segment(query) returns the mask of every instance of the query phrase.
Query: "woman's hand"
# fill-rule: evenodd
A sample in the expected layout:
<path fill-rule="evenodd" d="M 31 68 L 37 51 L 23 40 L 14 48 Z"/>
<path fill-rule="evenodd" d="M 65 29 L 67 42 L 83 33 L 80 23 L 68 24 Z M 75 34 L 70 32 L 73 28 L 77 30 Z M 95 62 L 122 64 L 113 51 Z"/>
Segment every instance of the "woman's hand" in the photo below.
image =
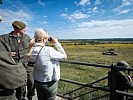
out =
<path fill-rule="evenodd" d="M 57 41 L 58 43 L 58 39 L 54 37 L 51 37 L 52 41 L 51 42 L 55 44 Z"/>

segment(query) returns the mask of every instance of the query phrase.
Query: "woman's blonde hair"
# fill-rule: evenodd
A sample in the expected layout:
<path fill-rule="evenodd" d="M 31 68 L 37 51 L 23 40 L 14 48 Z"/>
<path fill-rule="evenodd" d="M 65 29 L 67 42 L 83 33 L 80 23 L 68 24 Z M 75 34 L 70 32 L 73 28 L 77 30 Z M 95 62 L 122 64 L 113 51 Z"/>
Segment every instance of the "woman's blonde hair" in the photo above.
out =
<path fill-rule="evenodd" d="M 49 37 L 48 32 L 46 30 L 39 28 L 41 29 L 37 29 L 35 32 L 34 39 L 35 37 L 35 42 L 40 42 L 43 38 L 44 37 Z"/>

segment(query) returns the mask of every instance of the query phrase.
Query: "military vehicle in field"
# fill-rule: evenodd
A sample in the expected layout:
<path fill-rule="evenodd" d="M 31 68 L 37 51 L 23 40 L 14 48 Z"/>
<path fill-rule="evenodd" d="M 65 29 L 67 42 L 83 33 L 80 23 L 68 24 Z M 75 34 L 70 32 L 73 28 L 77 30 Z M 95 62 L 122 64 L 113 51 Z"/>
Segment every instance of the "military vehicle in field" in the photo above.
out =
<path fill-rule="evenodd" d="M 113 49 L 110 49 L 108 50 L 104 52 L 103 51 L 103 55 L 115 55 L 115 56 L 119 54 Z"/>

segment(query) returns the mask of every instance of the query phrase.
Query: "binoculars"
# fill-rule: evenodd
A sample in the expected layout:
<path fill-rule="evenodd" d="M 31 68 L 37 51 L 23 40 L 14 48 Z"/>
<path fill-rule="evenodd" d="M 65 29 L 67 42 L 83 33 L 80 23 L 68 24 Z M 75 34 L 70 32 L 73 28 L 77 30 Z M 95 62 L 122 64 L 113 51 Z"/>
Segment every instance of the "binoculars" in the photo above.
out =
<path fill-rule="evenodd" d="M 48 41 L 52 41 L 52 37 L 50 37 L 49 36 Z"/>

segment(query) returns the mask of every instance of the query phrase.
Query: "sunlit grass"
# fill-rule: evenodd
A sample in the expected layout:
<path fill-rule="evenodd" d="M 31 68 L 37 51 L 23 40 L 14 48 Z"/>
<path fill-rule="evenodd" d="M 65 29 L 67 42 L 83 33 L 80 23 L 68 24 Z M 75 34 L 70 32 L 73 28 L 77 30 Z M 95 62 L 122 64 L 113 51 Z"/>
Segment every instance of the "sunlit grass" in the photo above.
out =
<path fill-rule="evenodd" d="M 81 61 L 87 62 L 108 64 L 115 63 L 118 61 L 123 60 L 127 61 L 129 64 L 133 65 L 133 61 L 130 60 L 133 58 L 133 44 L 97 44 L 95 45 L 70 45 L 64 46 L 66 52 L 68 56 L 68 60 Z M 105 55 L 101 54 L 105 51 L 109 49 L 115 49 L 118 54 L 117 56 Z"/>
<path fill-rule="evenodd" d="M 91 63 L 96 64 L 100 64 L 111 65 L 112 63 L 116 63 L 121 60 L 123 60 L 129 63 L 131 67 L 132 65 L 133 67 L 133 44 L 117 44 L 113 43 L 115 44 L 98 44 L 90 45 L 92 44 L 84 45 L 63 45 L 63 49 L 64 48 L 66 52 L 68 57 L 68 61 L 78 61 Z M 91 83 L 108 75 L 108 73 L 107 75 L 109 69 L 93 67 L 94 66 L 86 66 L 74 64 L 60 63 L 61 65 L 61 78 L 64 78 L 76 81 L 87 83 Z M 59 93 L 63 93 L 65 91 L 71 90 L 76 88 L 78 87 L 77 85 L 73 85 L 68 83 L 60 83 L 59 88 Z M 109 49 L 115 49 L 115 50 L 118 54 L 117 56 L 109 55 L 103 55 L 103 52 L 108 50 Z M 106 86 L 107 84 L 107 80 L 102 82 L 98 85 Z M 81 91 L 85 91 L 87 90 L 83 90 Z M 86 99 L 82 99 L 80 100 L 84 100 Z"/>

